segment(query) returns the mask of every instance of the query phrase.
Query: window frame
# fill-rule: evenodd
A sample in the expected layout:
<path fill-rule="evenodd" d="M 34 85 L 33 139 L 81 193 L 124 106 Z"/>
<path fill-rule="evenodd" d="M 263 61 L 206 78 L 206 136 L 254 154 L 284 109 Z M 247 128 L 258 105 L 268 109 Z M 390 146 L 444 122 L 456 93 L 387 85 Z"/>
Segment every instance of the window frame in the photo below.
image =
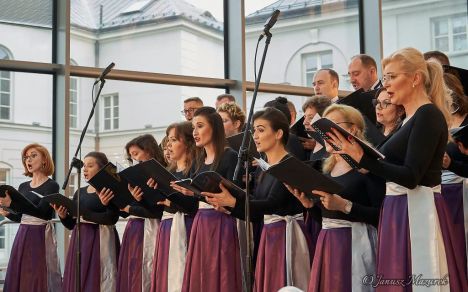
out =
<path fill-rule="evenodd" d="M 453 23 L 453 19 L 459 17 L 463 17 L 464 15 L 466 25 L 465 26 L 465 30 L 464 34 L 468 42 L 468 16 L 463 13 L 458 13 L 456 14 L 452 14 L 443 16 L 435 17 L 430 19 L 431 25 L 431 44 L 433 49 L 441 51 L 448 53 L 460 53 L 468 51 L 468 46 L 464 49 L 459 50 L 455 50 L 454 45 L 454 37 L 459 35 L 463 35 L 463 33 L 454 34 L 453 29 L 454 28 Z M 440 21 L 447 21 L 447 35 L 436 35 L 436 23 Z M 445 37 L 448 39 L 448 50 L 443 50 L 438 47 L 436 40 Z"/>

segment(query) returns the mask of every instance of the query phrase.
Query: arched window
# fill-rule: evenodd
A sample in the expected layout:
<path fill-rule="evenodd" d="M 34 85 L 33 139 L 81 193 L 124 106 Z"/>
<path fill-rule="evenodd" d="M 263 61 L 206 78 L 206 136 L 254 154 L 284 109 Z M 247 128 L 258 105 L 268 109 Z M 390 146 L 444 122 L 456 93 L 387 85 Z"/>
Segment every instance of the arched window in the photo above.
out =
<path fill-rule="evenodd" d="M 11 120 L 11 101 L 12 103 L 11 96 L 11 72 L 7 71 L 0 71 L 0 120 Z M 11 59 L 9 54 L 7 50 L 0 45 L 0 60 L 7 60 Z"/>

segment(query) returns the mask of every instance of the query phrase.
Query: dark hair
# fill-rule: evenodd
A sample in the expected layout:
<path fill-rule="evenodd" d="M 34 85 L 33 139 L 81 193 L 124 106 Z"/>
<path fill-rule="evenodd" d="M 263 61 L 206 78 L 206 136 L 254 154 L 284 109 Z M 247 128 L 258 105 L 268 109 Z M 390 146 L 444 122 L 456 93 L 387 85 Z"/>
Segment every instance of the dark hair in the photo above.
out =
<path fill-rule="evenodd" d="M 425 60 L 428 60 L 432 58 L 438 60 L 441 64 L 442 65 L 450 65 L 450 63 L 449 59 L 447 55 L 440 51 L 428 51 L 423 54 Z"/>
<path fill-rule="evenodd" d="M 389 133 L 390 136 L 392 134 L 400 128 L 400 126 L 405 118 L 406 118 L 406 114 L 405 109 L 402 105 L 396 105 L 394 104 L 396 108 L 397 116 L 397 118 L 394 122 L 394 126 L 393 128 Z M 379 96 L 382 92 L 386 92 L 388 90 L 384 87 L 380 87 L 380 88 L 376 90 L 374 98 L 372 101 L 377 101 Z M 376 122 L 376 125 L 379 130 L 383 133 L 385 132 L 385 128 L 383 124 Z"/>
<path fill-rule="evenodd" d="M 203 105 L 203 101 L 198 97 L 192 97 L 188 98 L 183 101 L 184 103 L 193 102 L 199 103 L 202 107 Z"/>
<path fill-rule="evenodd" d="M 322 68 L 324 69 L 320 69 L 314 74 L 316 74 L 321 71 L 325 71 L 328 72 L 332 80 L 336 81 L 338 86 L 339 84 L 339 77 L 338 73 L 334 70 L 330 68 Z M 374 62 L 375 64 L 375 61 Z"/>
<path fill-rule="evenodd" d="M 304 112 L 309 108 L 314 108 L 321 117 L 323 113 L 327 107 L 331 105 L 331 101 L 329 97 L 321 95 L 317 96 L 314 96 L 306 100 L 302 107 L 303 112 Z"/>
<path fill-rule="evenodd" d="M 225 98 L 226 98 L 230 101 L 228 102 L 235 102 L 235 97 L 233 95 L 229 94 L 220 94 L 222 95 L 218 95 L 216 100 L 219 101 Z"/>
<path fill-rule="evenodd" d="M 97 164 L 99 167 L 100 168 L 104 167 L 108 162 L 108 159 L 106 155 L 102 152 L 92 151 L 94 152 L 89 152 L 84 158 L 90 157 L 95 159 Z"/>
<path fill-rule="evenodd" d="M 222 119 L 221 117 L 213 107 L 204 106 L 196 110 L 193 117 L 202 116 L 205 118 L 212 129 L 212 142 L 214 146 L 215 150 L 215 157 L 213 162 L 209 170 L 216 170 L 218 166 L 223 154 L 227 144 Z M 206 154 L 204 150 L 197 160 L 197 172 L 203 164 Z"/>
<path fill-rule="evenodd" d="M 256 112 L 253 116 L 253 121 L 259 119 L 263 119 L 268 121 L 274 131 L 282 130 L 283 134 L 281 141 L 284 146 L 287 144 L 289 136 L 289 124 L 284 114 L 279 110 L 273 107 L 268 107 L 264 109 Z"/>
<path fill-rule="evenodd" d="M 183 172 L 186 177 L 190 170 L 192 163 L 196 158 L 199 152 L 196 147 L 194 138 L 193 137 L 193 130 L 191 122 L 181 122 L 179 123 L 174 123 L 168 126 L 166 130 L 166 137 L 168 138 L 171 130 L 174 129 L 175 131 L 175 135 L 176 139 L 183 142 L 186 147 L 186 159 L 185 164 L 186 166 Z M 176 161 L 171 161 L 167 168 L 171 171 L 175 171 L 177 167 Z"/>
<path fill-rule="evenodd" d="M 458 110 L 452 112 L 455 114 L 462 116 L 468 113 L 468 98 L 464 93 L 463 89 L 463 85 L 461 83 L 459 78 L 458 78 L 454 75 L 450 73 L 444 73 L 444 80 L 446 85 L 451 91 L 452 101 L 454 106 L 458 107 Z"/>
<path fill-rule="evenodd" d="M 278 110 L 283 113 L 289 123 L 287 124 L 290 124 L 291 120 L 291 114 L 287 105 L 288 101 L 286 97 L 278 96 L 275 100 L 269 101 L 264 105 L 265 108 L 270 107 L 274 108 Z"/>
<path fill-rule="evenodd" d="M 152 135 L 148 134 L 144 134 L 133 139 L 126 144 L 125 148 L 128 162 L 132 163 L 131 156 L 128 149 L 132 146 L 136 146 L 149 154 L 153 158 L 157 160 L 160 163 L 165 166 L 166 164 L 163 153 L 156 140 Z"/>
<path fill-rule="evenodd" d="M 362 65 L 367 68 L 372 67 L 376 68 L 377 70 L 377 65 L 375 59 L 370 56 L 366 54 L 359 54 L 354 56 L 350 59 L 357 59 L 361 60 Z"/>

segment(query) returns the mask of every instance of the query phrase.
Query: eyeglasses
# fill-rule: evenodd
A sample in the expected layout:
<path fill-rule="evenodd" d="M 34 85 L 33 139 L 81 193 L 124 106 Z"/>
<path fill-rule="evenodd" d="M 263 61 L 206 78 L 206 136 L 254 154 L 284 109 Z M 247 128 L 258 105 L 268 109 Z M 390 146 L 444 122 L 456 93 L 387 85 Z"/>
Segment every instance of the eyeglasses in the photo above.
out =
<path fill-rule="evenodd" d="M 384 74 L 382 77 L 382 81 L 385 82 L 389 82 L 395 80 L 399 75 L 406 74 L 406 72 L 401 72 L 399 73 L 392 73 Z"/>
<path fill-rule="evenodd" d="M 28 156 L 27 155 L 22 157 L 23 161 L 26 161 L 30 159 L 34 159 L 39 155 L 35 153 L 34 153 Z"/>
<path fill-rule="evenodd" d="M 354 125 L 354 123 L 346 121 L 341 121 L 343 122 L 336 122 L 335 124 L 339 125 L 342 124 L 347 124 Z"/>
<path fill-rule="evenodd" d="M 388 100 L 379 101 L 378 99 L 373 99 L 372 102 L 375 108 L 376 107 L 377 107 L 381 109 L 385 109 L 389 106 L 393 104 Z"/>
<path fill-rule="evenodd" d="M 190 113 L 192 113 L 197 109 L 195 108 L 187 108 L 189 109 L 185 109 L 181 111 L 181 114 L 186 115 Z"/>

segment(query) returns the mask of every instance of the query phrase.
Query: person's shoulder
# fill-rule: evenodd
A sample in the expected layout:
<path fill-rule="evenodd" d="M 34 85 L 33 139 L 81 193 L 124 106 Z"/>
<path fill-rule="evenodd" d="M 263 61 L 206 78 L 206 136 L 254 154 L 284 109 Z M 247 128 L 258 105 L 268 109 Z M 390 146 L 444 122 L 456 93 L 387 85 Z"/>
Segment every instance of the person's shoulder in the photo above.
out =
<path fill-rule="evenodd" d="M 435 122 L 438 123 L 446 123 L 444 115 L 438 107 L 432 103 L 428 103 L 428 104 L 423 105 L 416 111 L 415 115 L 418 119 L 422 119 L 427 123 Z"/>
<path fill-rule="evenodd" d="M 50 178 L 49 178 L 47 182 L 46 183 L 48 186 L 49 187 L 56 189 L 55 188 L 59 189 L 59 184 L 54 180 Z"/>
<path fill-rule="evenodd" d="M 226 159 L 232 159 L 232 157 L 236 157 L 237 159 L 237 152 L 231 148 L 230 147 L 226 147 L 223 154 L 223 158 Z"/>

